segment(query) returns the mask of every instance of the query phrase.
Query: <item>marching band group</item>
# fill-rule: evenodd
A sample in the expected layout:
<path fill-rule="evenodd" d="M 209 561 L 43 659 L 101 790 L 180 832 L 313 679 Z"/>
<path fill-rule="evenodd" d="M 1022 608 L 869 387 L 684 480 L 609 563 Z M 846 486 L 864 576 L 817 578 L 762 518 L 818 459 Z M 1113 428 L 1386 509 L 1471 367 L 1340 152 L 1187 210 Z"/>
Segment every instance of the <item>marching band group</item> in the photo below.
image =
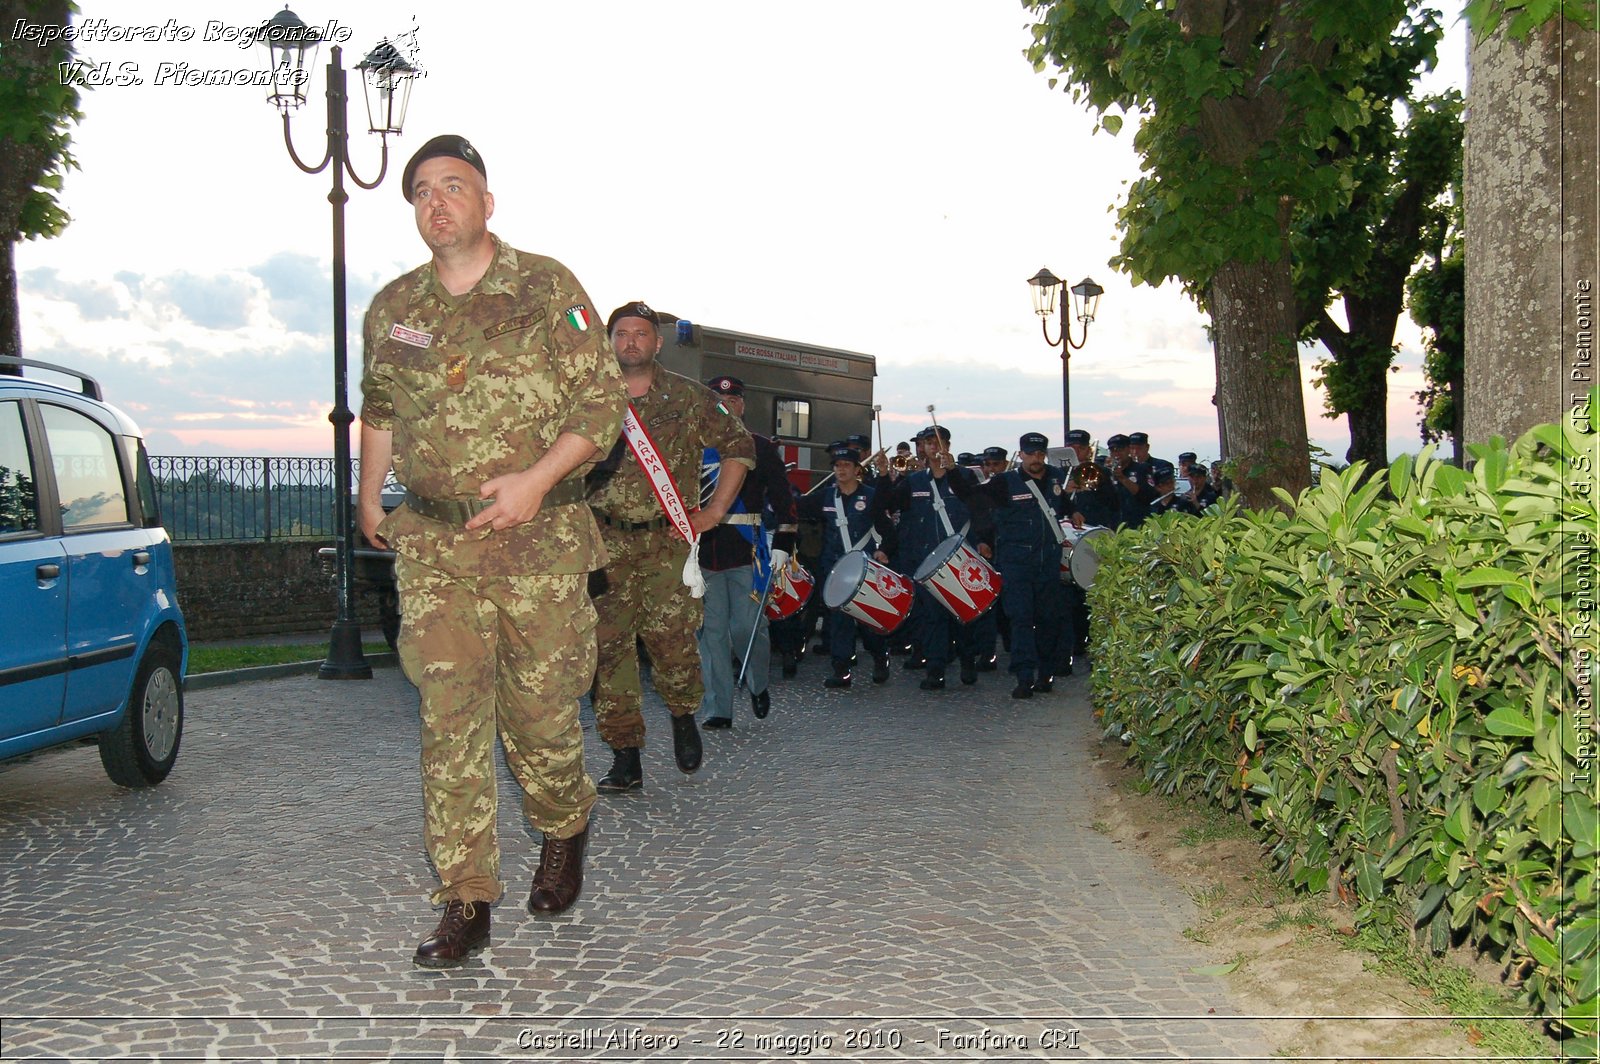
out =
<path fill-rule="evenodd" d="M 888 681 L 891 654 L 904 654 L 904 669 L 922 671 L 921 690 L 944 690 L 950 665 L 957 662 L 961 684 L 976 684 L 980 672 L 998 670 L 997 643 L 1008 649 L 1014 699 L 1050 691 L 1057 678 L 1070 677 L 1086 649 L 1089 620 L 1085 595 L 1098 567 L 1093 538 L 1171 511 L 1197 515 L 1219 498 L 1208 468 L 1187 451 L 1176 464 L 1150 456 L 1147 433 L 1113 434 L 1102 457 L 1084 429 L 1068 432 L 1065 462 L 1050 464 L 1048 438 L 1037 432 L 1024 433 L 1014 454 L 998 446 L 952 456 L 949 430 L 935 420 L 890 456 L 884 446 L 869 454 L 870 437 L 862 433 L 830 444 L 831 472 L 812 490 L 795 498 L 800 535 L 787 537 L 777 565 L 756 565 L 752 598 L 762 609 L 752 624 L 746 659 L 762 673 L 763 692 L 751 699 L 759 717 L 771 707 L 764 685 L 768 640 L 781 659 L 783 676 L 794 676 L 820 621 L 823 638 L 809 649 L 830 658 L 825 688 L 848 689 L 855 681 L 858 644 L 869 663 L 872 684 Z M 731 727 L 731 698 L 708 702 L 707 727 Z M 735 378 L 721 377 L 707 382 L 714 392 L 743 391 Z M 703 647 L 704 669 L 726 668 L 715 652 Z M 1179 468 L 1187 487 L 1178 490 Z"/>

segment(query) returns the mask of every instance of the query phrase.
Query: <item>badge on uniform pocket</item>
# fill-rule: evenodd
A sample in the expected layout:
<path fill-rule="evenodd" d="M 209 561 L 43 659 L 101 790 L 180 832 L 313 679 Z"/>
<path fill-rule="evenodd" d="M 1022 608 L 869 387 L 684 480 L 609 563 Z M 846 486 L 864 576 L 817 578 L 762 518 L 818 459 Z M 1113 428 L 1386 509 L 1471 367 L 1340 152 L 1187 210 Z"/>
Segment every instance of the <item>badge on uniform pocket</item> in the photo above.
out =
<path fill-rule="evenodd" d="M 445 376 L 447 386 L 454 391 L 459 391 L 464 388 L 466 381 L 466 372 L 467 358 L 464 353 L 448 354 L 445 364 Z"/>

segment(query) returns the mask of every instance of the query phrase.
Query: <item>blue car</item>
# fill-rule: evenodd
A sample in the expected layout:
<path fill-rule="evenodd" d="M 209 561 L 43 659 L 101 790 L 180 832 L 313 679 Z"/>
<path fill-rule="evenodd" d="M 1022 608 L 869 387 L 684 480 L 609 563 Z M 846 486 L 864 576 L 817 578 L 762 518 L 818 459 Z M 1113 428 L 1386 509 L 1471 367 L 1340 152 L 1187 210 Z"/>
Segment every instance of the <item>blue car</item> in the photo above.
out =
<path fill-rule="evenodd" d="M 188 654 L 187 634 L 177 599 L 173 551 L 159 514 L 148 461 L 139 430 L 125 414 L 103 402 L 99 383 L 75 370 L 27 359 L 0 356 L 0 539 L 0 760 L 95 735 L 106 772 L 117 785 L 143 788 L 163 781 L 175 765 L 183 731 L 183 686 Z M 74 378 L 76 389 L 17 375 L 27 366 Z"/>

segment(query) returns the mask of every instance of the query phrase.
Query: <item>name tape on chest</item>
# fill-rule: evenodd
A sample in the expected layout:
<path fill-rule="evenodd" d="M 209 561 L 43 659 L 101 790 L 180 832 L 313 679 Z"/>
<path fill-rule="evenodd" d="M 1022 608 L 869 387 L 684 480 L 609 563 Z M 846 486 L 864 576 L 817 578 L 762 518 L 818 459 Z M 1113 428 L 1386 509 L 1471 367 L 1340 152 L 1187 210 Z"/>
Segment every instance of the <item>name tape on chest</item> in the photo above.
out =
<path fill-rule="evenodd" d="M 432 334 L 408 328 L 398 323 L 393 323 L 389 332 L 389 338 L 408 345 L 424 349 L 430 348 L 433 339 Z"/>
<path fill-rule="evenodd" d="M 544 321 L 546 315 L 545 310 L 541 309 L 535 312 L 507 319 L 483 330 L 483 335 L 486 340 L 491 340 L 508 333 L 529 328 Z"/>

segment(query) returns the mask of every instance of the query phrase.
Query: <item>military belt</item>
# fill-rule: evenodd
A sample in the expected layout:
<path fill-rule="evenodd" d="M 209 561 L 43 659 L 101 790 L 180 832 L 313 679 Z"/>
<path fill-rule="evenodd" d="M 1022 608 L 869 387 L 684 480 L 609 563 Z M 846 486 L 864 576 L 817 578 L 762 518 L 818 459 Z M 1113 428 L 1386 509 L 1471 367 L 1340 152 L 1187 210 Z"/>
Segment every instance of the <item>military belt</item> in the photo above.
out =
<path fill-rule="evenodd" d="M 761 515 L 757 513 L 740 513 L 725 515 L 718 524 L 727 525 L 759 525 L 761 521 Z"/>
<path fill-rule="evenodd" d="M 668 520 L 665 516 L 642 521 L 630 521 L 619 519 L 598 510 L 594 510 L 595 517 L 602 524 L 624 531 L 636 531 L 664 529 L 670 526 Z"/>
<path fill-rule="evenodd" d="M 408 489 L 405 494 L 404 502 L 407 508 L 421 516 L 453 525 L 462 525 L 494 503 L 494 499 L 433 499 L 416 494 Z M 581 479 L 562 480 L 543 497 L 541 509 L 553 506 L 570 505 L 580 502 L 584 498 L 585 488 Z"/>

